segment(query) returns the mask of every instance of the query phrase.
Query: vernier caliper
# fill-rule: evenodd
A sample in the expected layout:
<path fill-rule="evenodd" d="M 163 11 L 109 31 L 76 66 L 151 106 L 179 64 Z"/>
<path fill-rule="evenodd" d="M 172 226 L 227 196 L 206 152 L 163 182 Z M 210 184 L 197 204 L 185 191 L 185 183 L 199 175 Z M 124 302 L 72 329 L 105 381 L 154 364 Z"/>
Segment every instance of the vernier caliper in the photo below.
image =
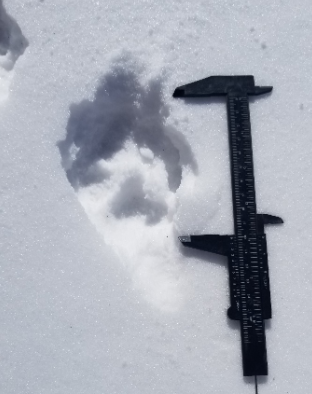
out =
<path fill-rule="evenodd" d="M 272 92 L 272 87 L 259 87 L 255 85 L 253 76 L 213 76 L 199 81 L 178 87 L 172 97 L 200 97 L 227 96 L 227 105 L 232 185 L 232 190 L 234 225 L 234 235 L 208 235 L 184 236 L 178 237 L 184 246 L 220 254 L 228 257 L 230 292 L 230 306 L 228 310 L 228 318 L 240 321 L 241 333 L 243 374 L 246 376 L 268 375 L 265 329 L 264 319 L 270 319 L 272 315 L 271 306 L 266 236 L 264 232 L 264 225 L 283 223 L 281 218 L 266 214 L 257 214 L 256 202 L 249 106 L 249 96 Z"/>

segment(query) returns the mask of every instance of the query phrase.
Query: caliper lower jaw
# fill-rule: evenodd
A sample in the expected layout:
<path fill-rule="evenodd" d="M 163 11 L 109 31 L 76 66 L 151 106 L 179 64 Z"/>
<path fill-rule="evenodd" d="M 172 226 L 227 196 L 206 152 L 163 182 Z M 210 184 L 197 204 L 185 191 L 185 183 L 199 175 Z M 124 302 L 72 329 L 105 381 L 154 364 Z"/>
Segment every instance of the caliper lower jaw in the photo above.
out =
<path fill-rule="evenodd" d="M 228 263 L 230 291 L 230 306 L 227 311 L 228 317 L 232 320 L 240 320 L 239 299 L 238 294 L 235 293 L 238 286 L 237 269 L 237 256 L 235 254 L 236 235 L 212 235 L 198 235 L 180 236 L 179 239 L 184 246 L 228 257 Z M 266 236 L 264 232 L 264 225 L 269 224 L 282 224 L 283 220 L 279 217 L 266 214 L 258 214 L 257 217 L 258 239 L 258 256 L 260 268 L 261 288 L 261 296 L 263 308 L 263 319 L 270 319 L 272 315 L 268 261 Z"/>

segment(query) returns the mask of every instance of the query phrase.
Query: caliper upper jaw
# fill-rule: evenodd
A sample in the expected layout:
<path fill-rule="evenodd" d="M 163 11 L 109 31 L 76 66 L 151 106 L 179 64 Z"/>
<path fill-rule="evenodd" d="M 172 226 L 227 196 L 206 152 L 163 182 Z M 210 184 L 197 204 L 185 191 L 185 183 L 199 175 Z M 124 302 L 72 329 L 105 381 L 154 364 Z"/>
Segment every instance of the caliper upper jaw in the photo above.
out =
<path fill-rule="evenodd" d="M 254 77 L 250 75 L 245 76 L 213 76 L 194 82 L 176 88 L 172 96 L 176 98 L 191 97 L 202 97 L 221 96 L 225 96 L 232 92 L 253 95 L 259 95 L 271 92 L 274 87 L 268 86 L 262 86 L 264 87 L 255 86 Z"/>

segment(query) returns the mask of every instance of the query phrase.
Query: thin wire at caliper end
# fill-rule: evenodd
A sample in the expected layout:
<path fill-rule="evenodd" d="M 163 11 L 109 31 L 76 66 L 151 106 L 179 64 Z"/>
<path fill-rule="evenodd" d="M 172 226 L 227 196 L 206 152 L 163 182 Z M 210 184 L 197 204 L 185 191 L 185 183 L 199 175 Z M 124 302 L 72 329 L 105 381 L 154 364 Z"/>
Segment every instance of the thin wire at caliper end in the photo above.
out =
<path fill-rule="evenodd" d="M 258 386 L 257 375 L 255 375 L 255 394 L 258 394 Z"/>

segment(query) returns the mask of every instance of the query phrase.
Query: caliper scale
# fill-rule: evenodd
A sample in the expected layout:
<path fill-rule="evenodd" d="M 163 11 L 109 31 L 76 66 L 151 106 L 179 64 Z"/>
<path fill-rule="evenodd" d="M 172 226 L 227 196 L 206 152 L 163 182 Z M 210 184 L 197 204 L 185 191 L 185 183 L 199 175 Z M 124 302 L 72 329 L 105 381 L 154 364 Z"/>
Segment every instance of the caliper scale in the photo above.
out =
<path fill-rule="evenodd" d="M 264 232 L 264 225 L 283 223 L 281 218 L 266 214 L 257 214 L 253 161 L 249 103 L 249 96 L 272 92 L 272 87 L 255 87 L 254 76 L 213 76 L 202 80 L 179 87 L 174 92 L 173 97 L 197 97 L 227 96 L 227 105 L 231 170 L 234 225 L 234 235 L 208 235 L 184 236 L 178 237 L 183 245 L 194 248 L 223 255 L 228 257 L 230 292 L 230 306 L 228 310 L 228 318 L 240 321 L 242 350 L 243 374 L 247 376 L 268 375 L 268 369 L 265 330 L 265 324 L 264 320 L 272 318 L 266 236 Z"/>

